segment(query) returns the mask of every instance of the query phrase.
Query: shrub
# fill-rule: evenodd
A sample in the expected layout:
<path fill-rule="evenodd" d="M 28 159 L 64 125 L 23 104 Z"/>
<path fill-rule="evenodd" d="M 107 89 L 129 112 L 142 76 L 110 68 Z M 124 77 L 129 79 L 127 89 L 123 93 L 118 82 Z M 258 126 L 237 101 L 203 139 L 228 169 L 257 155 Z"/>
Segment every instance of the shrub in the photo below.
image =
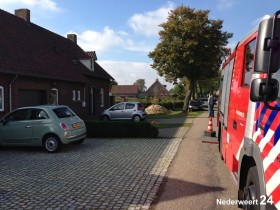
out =
<path fill-rule="evenodd" d="M 157 127 L 154 125 L 147 122 L 142 122 L 120 121 L 86 121 L 87 133 L 87 137 L 93 138 L 98 137 L 105 137 L 112 138 L 110 137 L 119 138 L 124 138 L 122 137 L 129 138 L 155 138 L 157 137 L 159 132 Z"/>

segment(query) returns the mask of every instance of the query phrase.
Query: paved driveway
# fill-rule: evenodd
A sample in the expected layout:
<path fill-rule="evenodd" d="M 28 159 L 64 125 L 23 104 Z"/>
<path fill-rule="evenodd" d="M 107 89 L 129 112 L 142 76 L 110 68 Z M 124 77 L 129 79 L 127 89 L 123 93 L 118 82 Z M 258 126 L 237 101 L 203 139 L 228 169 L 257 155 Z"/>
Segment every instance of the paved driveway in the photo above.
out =
<path fill-rule="evenodd" d="M 166 138 L 164 139 L 104 139 L 86 140 L 81 146 L 69 145 L 65 146 L 60 153 L 52 154 L 45 153 L 41 148 L 0 148 L 0 210 L 11 209 L 112 209 L 148 209 L 161 183 L 169 165 L 174 156 L 181 141 L 181 138 Z"/>

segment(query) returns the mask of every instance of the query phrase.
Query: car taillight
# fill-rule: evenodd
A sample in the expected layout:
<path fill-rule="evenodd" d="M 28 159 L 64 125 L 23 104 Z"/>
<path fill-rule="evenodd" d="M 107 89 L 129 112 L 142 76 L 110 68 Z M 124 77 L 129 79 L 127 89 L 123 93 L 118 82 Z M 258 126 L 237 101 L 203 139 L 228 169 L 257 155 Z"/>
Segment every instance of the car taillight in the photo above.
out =
<path fill-rule="evenodd" d="M 69 129 L 65 123 L 60 123 L 60 127 L 64 130 L 69 130 Z"/>
<path fill-rule="evenodd" d="M 141 111 L 142 110 L 140 105 L 138 103 L 138 111 Z"/>

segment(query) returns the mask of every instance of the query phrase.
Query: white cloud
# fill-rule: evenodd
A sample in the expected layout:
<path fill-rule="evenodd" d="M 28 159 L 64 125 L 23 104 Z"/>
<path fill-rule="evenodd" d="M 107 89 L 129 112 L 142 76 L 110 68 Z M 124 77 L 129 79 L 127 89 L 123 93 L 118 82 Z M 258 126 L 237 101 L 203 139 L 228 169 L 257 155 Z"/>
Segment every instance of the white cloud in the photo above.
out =
<path fill-rule="evenodd" d="M 167 21 L 166 20 L 169 14 L 170 10 L 174 9 L 175 5 L 174 3 L 168 1 L 167 5 L 156 10 L 140 14 L 136 14 L 132 16 L 129 20 L 129 26 L 137 33 L 143 34 L 147 36 L 156 36 L 158 33 L 160 29 L 159 24 L 160 24 Z"/>
<path fill-rule="evenodd" d="M 131 85 L 138 79 L 145 79 L 145 83 L 147 88 L 151 86 L 155 81 L 157 78 L 163 85 L 167 85 L 168 90 L 172 88 L 174 86 L 170 83 L 167 83 L 164 79 L 157 74 L 156 70 L 152 69 L 149 63 L 139 62 L 114 61 L 104 60 L 106 61 L 98 61 L 98 62 L 111 76 L 115 78 L 119 85 Z"/>
<path fill-rule="evenodd" d="M 15 7 L 15 6 L 19 8 L 20 7 L 24 6 L 29 7 L 38 7 L 43 10 L 54 11 L 60 11 L 60 9 L 58 7 L 56 2 L 52 0 L 0 0 L 0 3 L 1 7 L 8 7 L 12 6 Z"/>
<path fill-rule="evenodd" d="M 121 33 L 116 32 L 110 28 L 106 26 L 104 28 L 102 32 L 92 31 L 94 30 L 89 30 L 85 31 L 80 34 L 76 33 L 78 37 L 78 43 L 83 49 L 87 51 L 94 50 L 101 53 L 109 49 L 113 46 L 123 46 L 127 44 L 130 45 L 131 41 L 129 39 L 125 39 L 126 35 L 124 32 L 119 32 Z M 68 33 L 72 33 L 74 32 L 70 32 Z"/>
<path fill-rule="evenodd" d="M 80 34 L 72 31 L 71 31 L 66 34 L 72 33 L 77 34 L 78 42 L 79 46 L 85 50 L 86 51 L 96 51 L 99 53 L 104 53 L 110 51 L 112 52 L 112 48 L 115 47 L 119 49 L 117 50 L 125 50 L 137 52 L 148 52 L 152 50 L 154 46 L 149 46 L 143 41 L 138 41 L 136 42 L 129 38 L 129 34 L 123 31 L 121 31 L 117 32 L 110 28 L 111 27 L 105 26 L 107 27 L 104 27 L 103 31 L 99 32 L 93 30 L 89 30 L 81 32 Z"/>

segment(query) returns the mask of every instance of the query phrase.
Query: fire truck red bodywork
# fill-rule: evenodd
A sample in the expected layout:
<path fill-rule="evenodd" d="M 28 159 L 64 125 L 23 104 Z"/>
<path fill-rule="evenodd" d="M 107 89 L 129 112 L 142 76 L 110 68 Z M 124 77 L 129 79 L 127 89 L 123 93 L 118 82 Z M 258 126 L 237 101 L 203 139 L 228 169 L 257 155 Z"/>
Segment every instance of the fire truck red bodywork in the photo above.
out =
<path fill-rule="evenodd" d="M 223 65 L 222 70 L 222 79 L 219 100 L 219 146 L 222 157 L 230 171 L 238 173 L 239 191 L 242 192 L 245 186 L 249 169 L 254 166 L 257 168 L 259 181 L 260 196 L 259 201 L 269 202 L 273 201 L 273 205 L 259 205 L 260 209 L 280 209 L 280 126 L 280 112 L 266 107 L 263 102 L 254 102 L 250 101 L 250 84 L 244 84 L 246 67 L 246 59 L 248 59 L 246 52 L 246 48 L 249 44 L 257 41 L 258 37 L 258 31 L 254 30 L 238 44 L 235 50 Z M 250 82 L 255 78 L 264 78 L 267 76 L 261 73 L 257 74 L 253 74 L 254 67 L 252 67 Z M 255 56 L 255 47 L 253 54 Z M 250 59 L 254 60 L 254 56 Z"/>

